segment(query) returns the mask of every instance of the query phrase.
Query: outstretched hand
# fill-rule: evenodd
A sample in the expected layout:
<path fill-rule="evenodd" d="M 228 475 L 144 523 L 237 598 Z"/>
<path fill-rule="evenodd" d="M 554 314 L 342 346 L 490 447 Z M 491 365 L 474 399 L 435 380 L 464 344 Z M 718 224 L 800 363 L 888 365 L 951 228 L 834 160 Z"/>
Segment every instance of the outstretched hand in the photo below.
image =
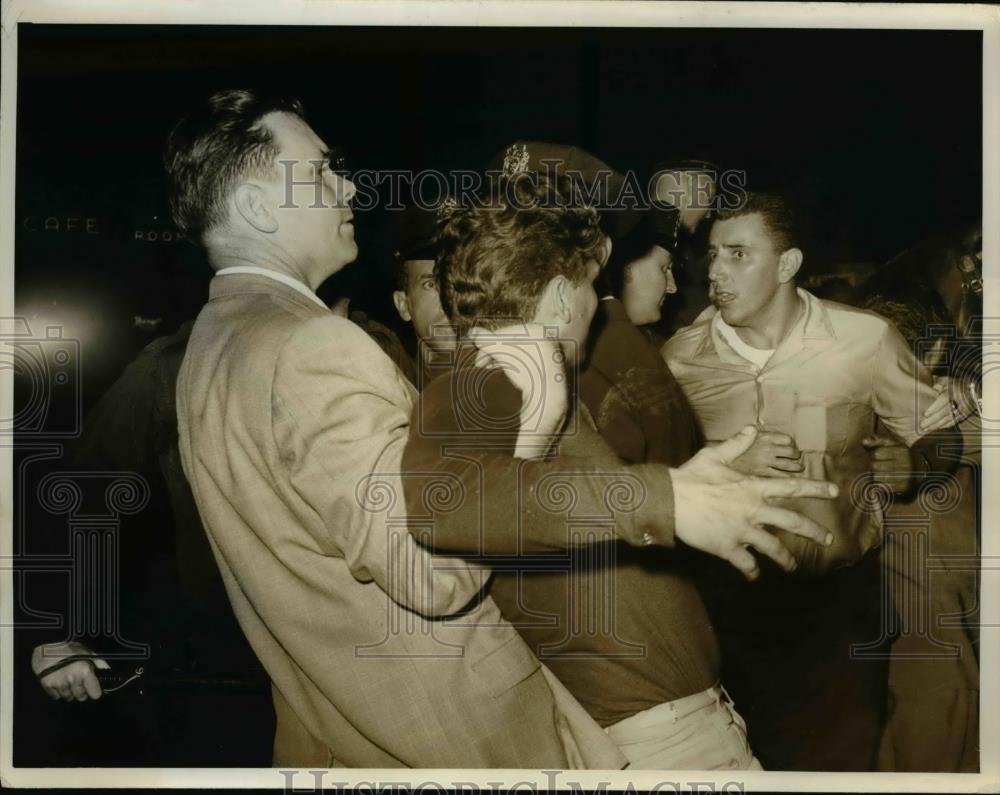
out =
<path fill-rule="evenodd" d="M 672 471 L 675 512 L 675 536 L 690 546 L 728 561 L 752 580 L 759 576 L 759 564 L 748 550 L 748 546 L 769 557 L 787 571 L 795 570 L 797 562 L 782 542 L 763 526 L 769 525 L 803 537 L 827 547 L 834 542 L 832 534 L 812 520 L 794 511 L 770 504 L 768 500 L 775 498 L 809 497 L 827 499 L 835 498 L 839 492 L 835 484 L 801 478 L 748 476 L 734 469 L 731 465 L 752 447 L 759 433 L 755 427 L 747 426 L 738 434 L 719 445 L 704 449 L 682 466 Z"/>
<path fill-rule="evenodd" d="M 561 429 L 568 411 L 568 392 L 564 355 L 557 340 L 548 337 L 543 326 L 531 323 L 520 323 L 494 330 L 473 327 L 468 336 L 477 349 L 476 366 L 501 369 L 521 393 L 521 428 L 515 457 L 532 458 L 542 454 Z"/>

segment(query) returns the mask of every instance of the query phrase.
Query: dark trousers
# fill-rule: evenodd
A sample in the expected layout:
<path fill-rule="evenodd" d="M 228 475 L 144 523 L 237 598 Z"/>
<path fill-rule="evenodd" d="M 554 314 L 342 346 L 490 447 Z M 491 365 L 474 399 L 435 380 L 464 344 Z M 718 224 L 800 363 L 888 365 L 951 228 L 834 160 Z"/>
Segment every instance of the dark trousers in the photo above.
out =
<path fill-rule="evenodd" d="M 734 569 L 710 563 L 705 593 L 723 650 L 722 680 L 748 724 L 750 745 L 765 769 L 804 771 L 864 771 L 876 769 L 879 744 L 886 718 L 887 701 L 888 639 L 883 637 L 883 612 L 892 608 L 884 595 L 877 550 L 855 565 L 818 577 L 795 577 L 763 562 L 761 580 L 750 584 Z"/>

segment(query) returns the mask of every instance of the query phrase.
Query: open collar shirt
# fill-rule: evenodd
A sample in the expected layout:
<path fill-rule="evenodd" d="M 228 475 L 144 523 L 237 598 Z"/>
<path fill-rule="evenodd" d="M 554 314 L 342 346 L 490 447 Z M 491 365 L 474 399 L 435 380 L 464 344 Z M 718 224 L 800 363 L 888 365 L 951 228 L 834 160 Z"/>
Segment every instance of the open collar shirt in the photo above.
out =
<path fill-rule="evenodd" d="M 831 480 L 841 489 L 835 500 L 801 499 L 783 501 L 834 532 L 835 542 L 829 549 L 778 531 L 800 563 L 800 571 L 822 571 L 852 563 L 881 542 L 882 515 L 877 489 L 870 476 L 870 456 L 860 442 L 875 430 L 876 417 L 909 446 L 919 438 L 918 420 L 935 396 L 930 375 L 892 324 L 878 315 L 820 299 L 801 289 L 797 290 L 805 309 L 794 327 L 761 368 L 739 354 L 720 330 L 721 317 L 713 308 L 703 313 L 695 324 L 680 330 L 660 351 L 691 402 L 708 443 L 724 441 L 748 424 L 791 436 L 802 453 L 803 477 Z"/>

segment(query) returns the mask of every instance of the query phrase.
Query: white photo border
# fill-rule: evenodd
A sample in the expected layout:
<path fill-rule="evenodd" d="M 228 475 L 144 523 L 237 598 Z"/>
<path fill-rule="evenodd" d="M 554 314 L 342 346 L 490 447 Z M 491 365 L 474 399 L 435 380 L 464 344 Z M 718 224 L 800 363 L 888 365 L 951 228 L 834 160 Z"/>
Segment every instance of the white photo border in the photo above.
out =
<path fill-rule="evenodd" d="M 536 0 L 512 2 L 496 0 L 412 0 L 408 1 L 258 0 L 203 2 L 173 0 L 5 0 L 2 11 L 2 71 L 0 81 L 0 318 L 14 318 L 14 205 L 17 86 L 17 29 L 18 23 L 316 25 L 535 27 L 642 27 L 900 29 L 981 30 L 983 34 L 983 184 L 984 315 L 1000 325 L 1000 90 L 1000 7 L 935 4 L 764 3 Z M 981 770 L 980 774 L 810 773 L 721 771 L 717 773 L 676 771 L 371 770 L 363 769 L 284 772 L 274 769 L 50 769 L 13 767 L 12 708 L 13 657 L 12 488 L 13 448 L 0 445 L 0 781 L 4 787 L 69 787 L 264 788 L 313 790 L 317 781 L 328 787 L 386 788 L 405 783 L 412 789 L 477 791 L 572 789 L 632 789 L 636 791 L 739 791 L 1000 792 L 1000 533 L 983 533 L 981 680 Z M 983 489 L 983 526 L 995 528 L 1000 517 L 1000 491 Z M 13 373 L 0 370 L 0 416 L 13 417 Z M 987 473 L 1000 471 L 1000 449 L 983 446 L 984 483 L 994 482 Z M 985 386 L 985 405 L 1000 408 L 1000 396 Z"/>

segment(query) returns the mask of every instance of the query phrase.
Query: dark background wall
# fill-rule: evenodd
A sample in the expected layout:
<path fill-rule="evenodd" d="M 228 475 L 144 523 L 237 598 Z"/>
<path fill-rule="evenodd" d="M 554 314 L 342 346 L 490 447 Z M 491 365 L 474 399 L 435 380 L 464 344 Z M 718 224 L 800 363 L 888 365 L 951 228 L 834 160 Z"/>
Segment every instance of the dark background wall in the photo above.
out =
<path fill-rule="evenodd" d="M 644 29 L 615 30 L 268 27 L 21 26 L 19 30 L 16 299 L 18 311 L 37 324 L 56 323 L 81 340 L 85 370 L 84 397 L 89 404 L 144 341 L 194 314 L 204 298 L 208 272 L 193 246 L 173 241 L 158 157 L 164 134 L 192 102 L 215 88 L 248 85 L 278 87 L 303 99 L 310 121 L 328 142 L 345 145 L 353 165 L 369 168 L 476 168 L 516 137 L 579 143 L 620 169 L 644 169 L 661 157 L 709 154 L 724 166 L 747 170 L 752 185 L 778 185 L 793 191 L 813 223 L 808 261 L 815 269 L 841 261 L 882 261 L 920 236 L 979 216 L 981 187 L 981 36 L 979 32 Z M 382 262 L 388 249 L 385 216 L 376 209 L 358 220 L 362 257 L 338 281 L 380 312 L 388 306 Z M 134 315 L 163 320 L 154 330 L 134 329 Z"/>

